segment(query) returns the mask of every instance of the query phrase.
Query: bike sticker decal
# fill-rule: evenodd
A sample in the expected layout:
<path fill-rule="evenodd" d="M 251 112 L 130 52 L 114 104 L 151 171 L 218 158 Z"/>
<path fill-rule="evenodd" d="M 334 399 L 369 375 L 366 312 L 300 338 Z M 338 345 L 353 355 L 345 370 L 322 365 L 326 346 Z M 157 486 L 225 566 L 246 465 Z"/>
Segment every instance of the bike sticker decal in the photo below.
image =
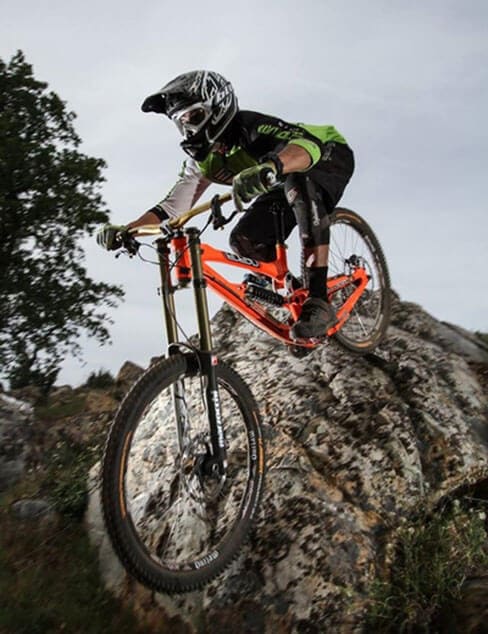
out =
<path fill-rule="evenodd" d="M 225 252 L 224 253 L 225 257 L 230 260 L 233 261 L 242 263 L 255 268 L 260 268 L 261 264 L 257 261 L 249 258 L 239 256 L 239 255 L 233 253 Z"/>
<path fill-rule="evenodd" d="M 213 561 L 218 558 L 219 554 L 219 551 L 213 551 L 208 555 L 199 560 L 195 561 L 193 566 L 197 569 L 199 569 L 209 564 Z"/>
<path fill-rule="evenodd" d="M 249 435 L 249 439 L 251 458 L 253 462 L 256 461 L 257 457 L 257 446 L 254 432 L 250 432 Z"/>
<path fill-rule="evenodd" d="M 290 189 L 289 189 L 287 193 L 286 194 L 287 201 L 291 206 L 293 203 L 296 199 L 298 195 L 298 189 L 294 187 Z"/>
<path fill-rule="evenodd" d="M 216 421 L 218 440 L 220 448 L 224 448 L 225 444 L 224 439 L 223 424 L 220 403 L 219 395 L 217 390 L 211 390 L 211 397 L 214 405 Z"/>

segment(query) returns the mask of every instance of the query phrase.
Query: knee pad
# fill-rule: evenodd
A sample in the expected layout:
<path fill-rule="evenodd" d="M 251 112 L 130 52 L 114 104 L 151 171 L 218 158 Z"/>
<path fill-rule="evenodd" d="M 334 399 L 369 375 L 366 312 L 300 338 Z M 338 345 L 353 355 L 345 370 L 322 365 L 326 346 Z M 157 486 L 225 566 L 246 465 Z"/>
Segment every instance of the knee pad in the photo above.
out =
<path fill-rule="evenodd" d="M 232 231 L 229 238 L 229 243 L 234 252 L 240 256 L 249 258 L 265 262 L 270 262 L 274 260 L 276 256 L 275 246 L 252 242 L 248 237 L 236 231 Z"/>
<path fill-rule="evenodd" d="M 312 180 L 306 175 L 293 174 L 288 177 L 285 185 L 287 200 L 292 207 L 296 217 L 303 246 L 312 248 L 316 246 L 329 243 L 330 235 L 330 222 L 325 203 L 320 189 L 316 187 Z"/>

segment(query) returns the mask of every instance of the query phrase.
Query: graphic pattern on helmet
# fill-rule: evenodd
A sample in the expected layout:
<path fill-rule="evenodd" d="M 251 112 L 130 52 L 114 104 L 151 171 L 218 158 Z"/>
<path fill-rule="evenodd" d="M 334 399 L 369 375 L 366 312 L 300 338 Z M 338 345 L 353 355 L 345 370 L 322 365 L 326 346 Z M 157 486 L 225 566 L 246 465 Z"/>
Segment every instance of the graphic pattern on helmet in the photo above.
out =
<path fill-rule="evenodd" d="M 192 157 L 201 160 L 208 154 L 212 146 L 222 134 L 232 120 L 238 109 L 237 99 L 230 82 L 218 73 L 211 71 L 199 70 L 181 74 L 169 82 L 156 93 L 147 97 L 142 106 L 143 112 L 155 112 L 165 114 L 176 122 L 184 137 L 181 147 Z M 185 113 L 185 109 L 200 106 L 208 115 L 205 119 L 204 123 L 198 131 L 187 129 L 181 124 L 181 120 Z"/>

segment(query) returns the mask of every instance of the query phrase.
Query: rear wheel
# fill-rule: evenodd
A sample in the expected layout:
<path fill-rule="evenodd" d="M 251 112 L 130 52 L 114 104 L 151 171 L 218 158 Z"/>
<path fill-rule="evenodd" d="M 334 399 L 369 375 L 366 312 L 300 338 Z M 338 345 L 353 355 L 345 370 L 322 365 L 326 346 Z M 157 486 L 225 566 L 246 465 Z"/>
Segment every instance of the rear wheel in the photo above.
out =
<path fill-rule="evenodd" d="M 371 352 L 381 341 L 386 333 L 390 317 L 391 303 L 389 272 L 381 246 L 370 226 L 355 212 L 342 208 L 336 208 L 331 216 L 329 256 L 329 279 L 336 276 L 351 275 L 355 267 L 364 268 L 369 278 L 368 284 L 353 308 L 350 315 L 339 331 L 334 335 L 334 339 L 347 350 L 360 353 Z M 342 306 L 347 299 L 357 288 L 351 284 L 332 293 L 330 300 L 337 310 Z"/>
<path fill-rule="evenodd" d="M 102 485 L 102 504 L 106 526 L 115 551 L 128 572 L 146 586 L 161 592 L 183 592 L 199 588 L 221 572 L 237 554 L 256 514 L 263 485 L 264 451 L 258 409 L 247 386 L 235 372 L 222 363 L 217 366 L 217 378 L 228 465 L 223 475 L 211 468 L 210 439 L 204 381 L 196 355 L 177 354 L 150 368 L 134 386 L 123 402 L 111 428 L 104 457 Z M 184 429 L 178 433 L 177 417 Z"/>

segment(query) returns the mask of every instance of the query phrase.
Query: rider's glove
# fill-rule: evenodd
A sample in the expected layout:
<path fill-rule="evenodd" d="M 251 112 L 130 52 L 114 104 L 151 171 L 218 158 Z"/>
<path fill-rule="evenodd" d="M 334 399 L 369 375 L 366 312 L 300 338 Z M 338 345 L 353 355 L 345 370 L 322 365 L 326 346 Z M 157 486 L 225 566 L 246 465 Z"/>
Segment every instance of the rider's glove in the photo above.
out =
<path fill-rule="evenodd" d="M 97 243 L 103 248 L 109 251 L 119 249 L 122 245 L 121 234 L 127 230 L 126 226 L 106 224 L 97 232 L 96 239 Z"/>
<path fill-rule="evenodd" d="M 248 202 L 257 196 L 265 193 L 269 191 L 276 181 L 277 169 L 274 163 L 270 161 L 246 169 L 242 171 L 233 178 L 233 194 L 236 205 L 241 210 L 243 202 Z"/>

